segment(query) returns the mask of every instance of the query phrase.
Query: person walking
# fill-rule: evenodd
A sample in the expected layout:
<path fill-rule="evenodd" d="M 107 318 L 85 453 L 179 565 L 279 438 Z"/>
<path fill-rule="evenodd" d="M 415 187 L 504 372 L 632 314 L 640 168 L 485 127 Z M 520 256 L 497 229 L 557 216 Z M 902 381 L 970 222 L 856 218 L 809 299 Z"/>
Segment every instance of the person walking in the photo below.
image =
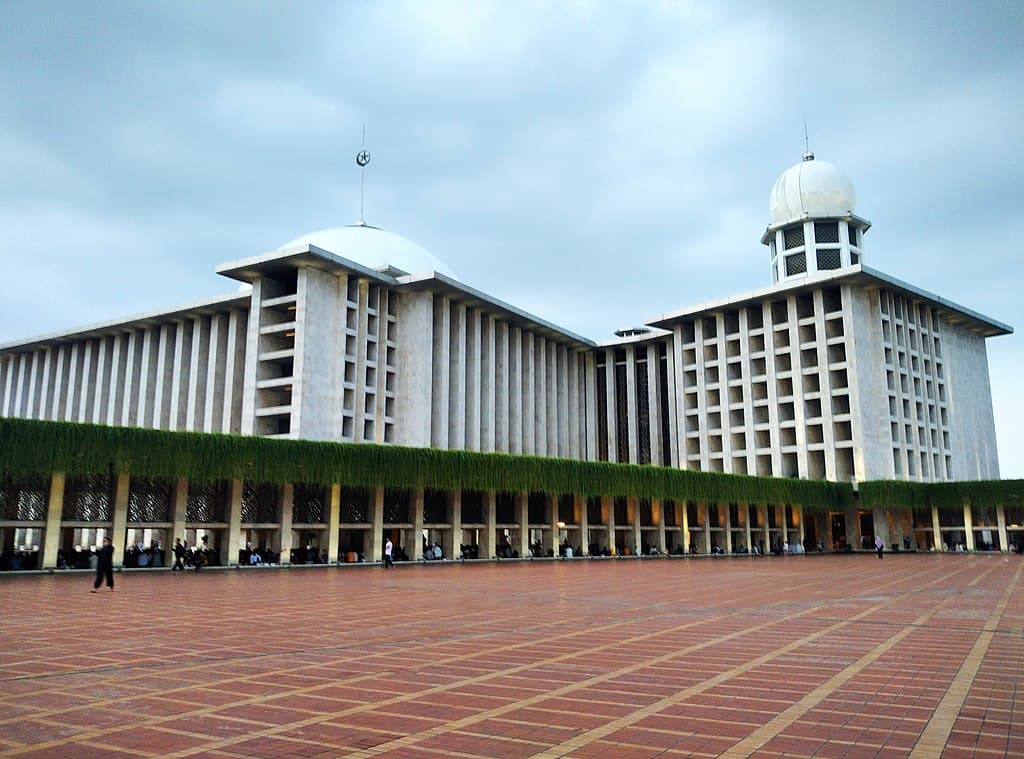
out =
<path fill-rule="evenodd" d="M 877 553 L 878 558 L 881 559 L 883 558 L 884 543 L 882 537 L 879 535 L 875 535 L 875 546 Z"/>
<path fill-rule="evenodd" d="M 173 550 L 175 561 L 171 571 L 184 571 L 185 567 L 183 561 L 186 555 L 187 549 L 180 538 L 176 538 L 176 541 Z"/>
<path fill-rule="evenodd" d="M 384 548 L 384 568 L 387 569 L 393 566 L 393 544 L 389 536 L 386 540 Z"/>
<path fill-rule="evenodd" d="M 104 580 L 104 578 L 110 591 L 114 591 L 113 570 L 113 547 L 108 537 L 102 538 L 102 545 L 97 552 L 97 556 L 96 575 L 93 588 L 91 592 L 96 593 Z"/>

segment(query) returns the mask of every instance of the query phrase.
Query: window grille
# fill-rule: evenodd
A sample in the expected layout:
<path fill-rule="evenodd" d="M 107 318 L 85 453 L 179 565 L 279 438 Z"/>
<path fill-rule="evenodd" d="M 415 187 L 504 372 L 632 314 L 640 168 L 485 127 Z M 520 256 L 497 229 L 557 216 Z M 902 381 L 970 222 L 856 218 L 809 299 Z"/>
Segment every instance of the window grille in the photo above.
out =
<path fill-rule="evenodd" d="M 590 496 L 587 500 L 587 510 L 588 522 L 590 526 L 599 525 L 603 524 L 601 497 L 595 496 Z"/>
<path fill-rule="evenodd" d="M 539 492 L 530 492 L 528 500 L 528 524 L 543 524 L 547 522 L 547 501 L 546 494 Z"/>
<path fill-rule="evenodd" d="M 479 491 L 462 491 L 461 498 L 461 515 L 463 524 L 480 524 L 484 523 L 483 508 L 483 493 Z"/>
<path fill-rule="evenodd" d="M 18 478 L 7 476 L 0 478 L 0 520 L 11 521 L 45 521 L 47 512 L 49 493 L 49 478 L 42 475 L 29 475 Z"/>
<path fill-rule="evenodd" d="M 608 428 L 607 387 L 606 368 L 602 362 L 596 366 L 597 420 L 597 429 L 598 461 L 608 461 Z"/>
<path fill-rule="evenodd" d="M 787 250 L 802 246 L 805 242 L 803 225 L 801 224 L 796 226 L 790 227 L 784 230 L 784 248 Z"/>
<path fill-rule="evenodd" d="M 65 488 L 62 519 L 66 521 L 111 521 L 111 506 L 113 502 L 115 479 L 109 474 L 93 474 L 68 478 Z"/>
<path fill-rule="evenodd" d="M 839 236 L 838 222 L 815 222 L 815 244 L 840 243 Z"/>
<path fill-rule="evenodd" d="M 226 480 L 205 483 L 198 483 L 190 482 L 186 510 L 186 521 L 192 523 L 205 523 L 225 521 L 224 517 L 227 512 L 227 506 L 229 498 L 229 484 Z"/>
<path fill-rule="evenodd" d="M 852 224 L 848 224 L 848 228 L 849 244 L 852 246 L 858 246 L 858 232 L 856 227 Z"/>
<path fill-rule="evenodd" d="M 615 369 L 615 392 L 616 410 L 617 462 L 622 463 L 630 462 L 629 451 L 628 405 L 627 392 L 626 369 L 625 364 L 616 364 Z"/>
<path fill-rule="evenodd" d="M 496 501 L 496 523 L 503 524 L 515 524 L 517 521 L 515 511 L 514 493 L 504 491 L 497 493 Z"/>
<path fill-rule="evenodd" d="M 131 477 L 129 484 L 129 496 L 127 521 L 131 523 L 142 523 L 165 522 L 169 521 L 172 495 L 172 484 L 168 481 L 155 478 L 137 477 Z"/>
<path fill-rule="evenodd" d="M 670 430 L 670 423 L 668 411 L 669 407 L 669 392 L 667 351 L 665 345 L 660 345 L 659 350 L 659 373 L 660 381 L 659 385 L 661 434 L 662 459 L 661 464 L 665 466 L 671 466 L 671 458 L 672 444 Z"/>
<path fill-rule="evenodd" d="M 792 276 L 797 274 L 806 273 L 806 254 L 802 252 L 786 256 L 785 260 L 787 276 Z"/>
<path fill-rule="evenodd" d="M 627 498 L 620 496 L 616 496 L 613 501 L 614 511 L 614 521 L 617 526 L 623 526 L 631 524 L 628 513 L 628 507 Z"/>
<path fill-rule="evenodd" d="M 818 249 L 816 252 L 818 270 L 832 270 L 841 268 L 841 258 L 839 249 Z"/>
<path fill-rule="evenodd" d="M 410 522 L 409 513 L 410 492 L 406 489 L 400 489 L 386 488 L 384 495 L 384 523 L 399 524 Z"/>
<path fill-rule="evenodd" d="M 327 490 L 324 486 L 301 483 L 295 483 L 293 490 L 293 496 L 292 519 L 293 523 L 306 524 L 321 524 L 327 522 L 327 505 L 328 499 Z"/>
<path fill-rule="evenodd" d="M 444 491 L 429 489 L 424 489 L 424 506 L 423 521 L 427 524 L 448 524 L 448 494 Z"/>
<path fill-rule="evenodd" d="M 241 520 L 242 524 L 265 523 L 273 523 L 277 521 L 277 508 L 279 500 L 279 486 L 271 483 L 254 483 L 246 480 L 243 484 L 241 511 Z"/>
<path fill-rule="evenodd" d="M 575 513 L 575 508 L 573 495 L 569 494 L 561 494 L 558 499 L 558 520 L 567 524 L 576 522 Z"/>
<path fill-rule="evenodd" d="M 638 428 L 638 464 L 651 464 L 651 432 L 648 390 L 648 366 L 646 361 L 638 361 L 636 367 L 637 424 Z"/>

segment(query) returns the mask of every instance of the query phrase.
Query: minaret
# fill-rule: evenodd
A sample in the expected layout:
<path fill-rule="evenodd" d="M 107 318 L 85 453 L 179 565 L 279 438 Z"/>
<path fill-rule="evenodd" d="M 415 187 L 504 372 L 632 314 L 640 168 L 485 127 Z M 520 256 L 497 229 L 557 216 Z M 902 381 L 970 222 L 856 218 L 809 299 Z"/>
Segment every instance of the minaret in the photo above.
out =
<path fill-rule="evenodd" d="M 846 173 L 832 164 L 816 160 L 811 150 L 806 150 L 802 161 L 783 172 L 772 188 L 770 199 L 771 222 L 760 241 L 770 248 L 772 283 L 779 283 L 807 277 L 817 273 L 846 268 L 861 264 L 863 235 L 870 226 L 870 222 L 854 214 L 856 196 L 852 182 Z"/>

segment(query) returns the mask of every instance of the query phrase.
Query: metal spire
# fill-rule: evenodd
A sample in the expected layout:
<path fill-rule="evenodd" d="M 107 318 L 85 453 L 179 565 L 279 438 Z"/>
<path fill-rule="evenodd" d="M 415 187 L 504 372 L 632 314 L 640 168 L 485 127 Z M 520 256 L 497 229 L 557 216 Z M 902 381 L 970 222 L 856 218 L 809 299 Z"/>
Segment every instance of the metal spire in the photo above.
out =
<path fill-rule="evenodd" d="M 357 223 L 358 226 L 366 226 L 364 215 L 365 183 L 365 168 L 370 161 L 370 154 L 365 148 L 365 123 L 363 123 L 362 147 L 355 159 L 356 163 L 361 169 L 361 185 L 360 214 Z"/>
<path fill-rule="evenodd" d="M 809 161 L 814 160 L 815 157 L 813 152 L 810 151 L 809 146 L 807 123 L 806 117 L 804 121 L 805 151 L 802 157 L 802 161 Z"/>

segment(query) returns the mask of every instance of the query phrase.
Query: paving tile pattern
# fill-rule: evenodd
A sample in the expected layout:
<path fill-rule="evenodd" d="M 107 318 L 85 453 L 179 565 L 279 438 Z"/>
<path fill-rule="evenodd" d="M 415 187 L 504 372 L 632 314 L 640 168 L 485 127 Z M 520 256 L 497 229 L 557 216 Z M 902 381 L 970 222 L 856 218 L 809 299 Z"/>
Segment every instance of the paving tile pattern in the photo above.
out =
<path fill-rule="evenodd" d="M 161 571 L 118 573 L 115 592 L 89 593 L 92 577 L 79 574 L 0 578 L 0 757 L 392 757 L 847 757 L 1024 757 L 1024 559 L 1007 555 L 892 555 L 879 562 L 873 555 L 679 560 L 544 561 L 469 565 L 231 570 L 184 574 Z"/>

